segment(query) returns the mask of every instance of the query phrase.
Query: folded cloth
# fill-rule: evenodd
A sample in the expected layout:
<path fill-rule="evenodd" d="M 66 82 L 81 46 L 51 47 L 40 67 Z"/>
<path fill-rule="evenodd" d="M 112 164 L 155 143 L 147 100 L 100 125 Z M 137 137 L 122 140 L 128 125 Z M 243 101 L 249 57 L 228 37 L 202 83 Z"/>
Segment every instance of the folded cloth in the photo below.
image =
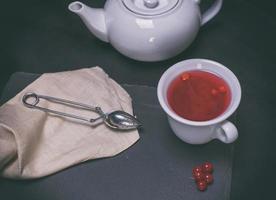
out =
<path fill-rule="evenodd" d="M 25 93 L 29 92 L 61 98 L 101 107 L 104 112 L 111 112 L 117 110 L 123 110 L 132 114 L 132 108 L 131 99 L 127 92 L 113 80 L 99 67 L 56 73 L 48 73 L 44 74 L 9 101 L 0 107 L 0 175 L 4 177 L 15 179 L 30 179 L 37 178 L 49 175 L 76 164 L 93 159 L 113 156 L 123 151 L 131 146 L 140 138 L 137 130 L 125 132 L 115 131 L 102 124 L 95 126 L 90 126 L 60 117 L 25 107 L 22 103 L 22 98 Z M 62 105 L 52 103 L 48 101 L 41 101 L 39 105 L 47 108 L 84 116 L 90 118 L 95 118 L 99 116 L 96 113 L 77 109 Z"/>

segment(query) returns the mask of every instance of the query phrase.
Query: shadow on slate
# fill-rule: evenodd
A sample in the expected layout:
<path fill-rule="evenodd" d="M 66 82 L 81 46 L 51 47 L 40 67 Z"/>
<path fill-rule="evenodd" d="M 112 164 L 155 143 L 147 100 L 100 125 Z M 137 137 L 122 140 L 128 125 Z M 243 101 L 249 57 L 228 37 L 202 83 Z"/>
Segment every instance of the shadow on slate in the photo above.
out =
<path fill-rule="evenodd" d="M 195 146 L 187 144 L 178 139 L 169 128 L 166 116 L 159 105 L 156 95 L 156 88 L 144 86 L 122 85 L 132 97 L 135 113 L 143 124 L 143 128 L 140 132 L 140 140 L 132 147 L 120 154 L 114 157 L 89 161 L 62 171 L 53 175 L 43 178 L 35 180 L 17 181 L 0 178 L 0 186 L 1 199 L 9 200 L 18 199 L 25 199 L 56 200 L 60 199 L 73 200 L 77 199 L 82 200 L 89 200 L 93 199 L 98 200 L 114 199 L 127 200 L 180 200 L 186 199 L 193 200 L 225 200 L 229 199 L 230 195 L 232 164 L 234 145 L 227 145 L 217 141 L 213 141 L 205 145 L 201 145 Z M 191 172 L 193 167 L 207 160 L 212 162 L 215 168 L 214 175 L 214 183 L 204 192 L 199 192 L 196 188 Z M 17 93 L 34 80 L 40 76 L 38 75 L 18 72 L 12 75 L 2 95 L 1 104 L 11 98 Z"/>

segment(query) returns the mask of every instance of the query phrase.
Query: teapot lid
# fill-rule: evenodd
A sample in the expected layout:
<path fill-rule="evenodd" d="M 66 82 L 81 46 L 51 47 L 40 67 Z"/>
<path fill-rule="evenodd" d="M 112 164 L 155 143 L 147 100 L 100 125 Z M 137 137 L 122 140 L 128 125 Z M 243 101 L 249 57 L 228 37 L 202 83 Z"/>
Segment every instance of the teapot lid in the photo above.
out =
<path fill-rule="evenodd" d="M 140 15 L 151 16 L 163 14 L 173 9 L 177 4 L 180 0 L 122 0 L 123 3 L 126 8 L 131 11 L 135 13 Z"/>

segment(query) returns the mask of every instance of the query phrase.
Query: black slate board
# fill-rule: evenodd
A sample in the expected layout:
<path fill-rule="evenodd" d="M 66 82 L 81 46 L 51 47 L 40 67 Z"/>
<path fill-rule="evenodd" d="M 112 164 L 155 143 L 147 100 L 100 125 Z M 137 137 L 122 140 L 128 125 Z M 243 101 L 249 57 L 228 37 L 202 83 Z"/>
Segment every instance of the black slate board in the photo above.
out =
<path fill-rule="evenodd" d="M 182 199 L 195 200 L 227 200 L 230 196 L 230 192 L 232 168 L 232 162 L 234 145 L 227 145 L 217 141 L 213 141 L 205 145 L 201 145 L 195 146 L 187 144 L 178 139 L 169 128 L 166 116 L 159 105 L 156 96 L 156 88 L 144 86 L 123 85 L 133 98 L 133 104 L 135 112 L 143 124 L 143 128 L 140 132 L 141 139 L 132 147 L 117 156 L 111 158 L 94 160 L 81 164 L 47 177 L 35 180 L 23 181 L 17 181 L 0 178 L 0 186 L 1 199 L 22 199 L 57 200 L 64 199 L 69 200 L 73 199 L 84 200 L 88 199 L 103 200 L 111 199 L 130 200 L 178 200 Z M 206 160 L 211 161 L 215 167 L 214 177 L 215 181 L 205 192 L 199 192 L 197 189 L 191 174 L 192 167 Z M 1 100 L 1 104 L 9 99 L 31 82 L 36 79 L 39 75 L 24 73 L 15 73 L 10 79 L 3 93 Z"/>

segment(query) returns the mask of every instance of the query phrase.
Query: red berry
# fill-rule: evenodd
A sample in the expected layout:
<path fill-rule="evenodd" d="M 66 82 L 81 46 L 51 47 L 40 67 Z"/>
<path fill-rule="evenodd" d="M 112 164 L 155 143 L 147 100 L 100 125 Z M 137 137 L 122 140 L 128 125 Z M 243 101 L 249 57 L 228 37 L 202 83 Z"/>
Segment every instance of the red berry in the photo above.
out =
<path fill-rule="evenodd" d="M 202 167 L 201 166 L 197 166 L 193 168 L 193 175 L 194 175 L 198 172 L 202 172 Z"/>
<path fill-rule="evenodd" d="M 204 173 L 200 171 L 201 172 L 195 172 L 197 173 L 193 174 L 193 176 L 196 182 L 198 182 L 204 180 L 205 180 L 205 174 Z"/>
<path fill-rule="evenodd" d="M 208 173 L 204 175 L 204 178 L 207 184 L 211 184 L 212 183 L 214 179 L 213 180 L 213 175 Z"/>
<path fill-rule="evenodd" d="M 190 74 L 188 73 L 184 73 L 181 75 L 181 79 L 184 81 L 188 80 L 189 78 L 190 80 Z"/>
<path fill-rule="evenodd" d="M 197 184 L 197 188 L 201 191 L 203 191 L 207 189 L 207 185 L 206 181 L 199 181 Z"/>
<path fill-rule="evenodd" d="M 209 162 L 205 162 L 202 166 L 202 171 L 206 173 L 212 173 L 213 171 L 213 165 Z"/>
<path fill-rule="evenodd" d="M 219 89 L 220 92 L 222 93 L 226 93 L 227 91 L 225 87 L 224 86 L 220 86 Z"/>
<path fill-rule="evenodd" d="M 215 89 L 212 89 L 211 91 L 212 95 L 216 96 L 218 93 L 219 92 Z"/>

